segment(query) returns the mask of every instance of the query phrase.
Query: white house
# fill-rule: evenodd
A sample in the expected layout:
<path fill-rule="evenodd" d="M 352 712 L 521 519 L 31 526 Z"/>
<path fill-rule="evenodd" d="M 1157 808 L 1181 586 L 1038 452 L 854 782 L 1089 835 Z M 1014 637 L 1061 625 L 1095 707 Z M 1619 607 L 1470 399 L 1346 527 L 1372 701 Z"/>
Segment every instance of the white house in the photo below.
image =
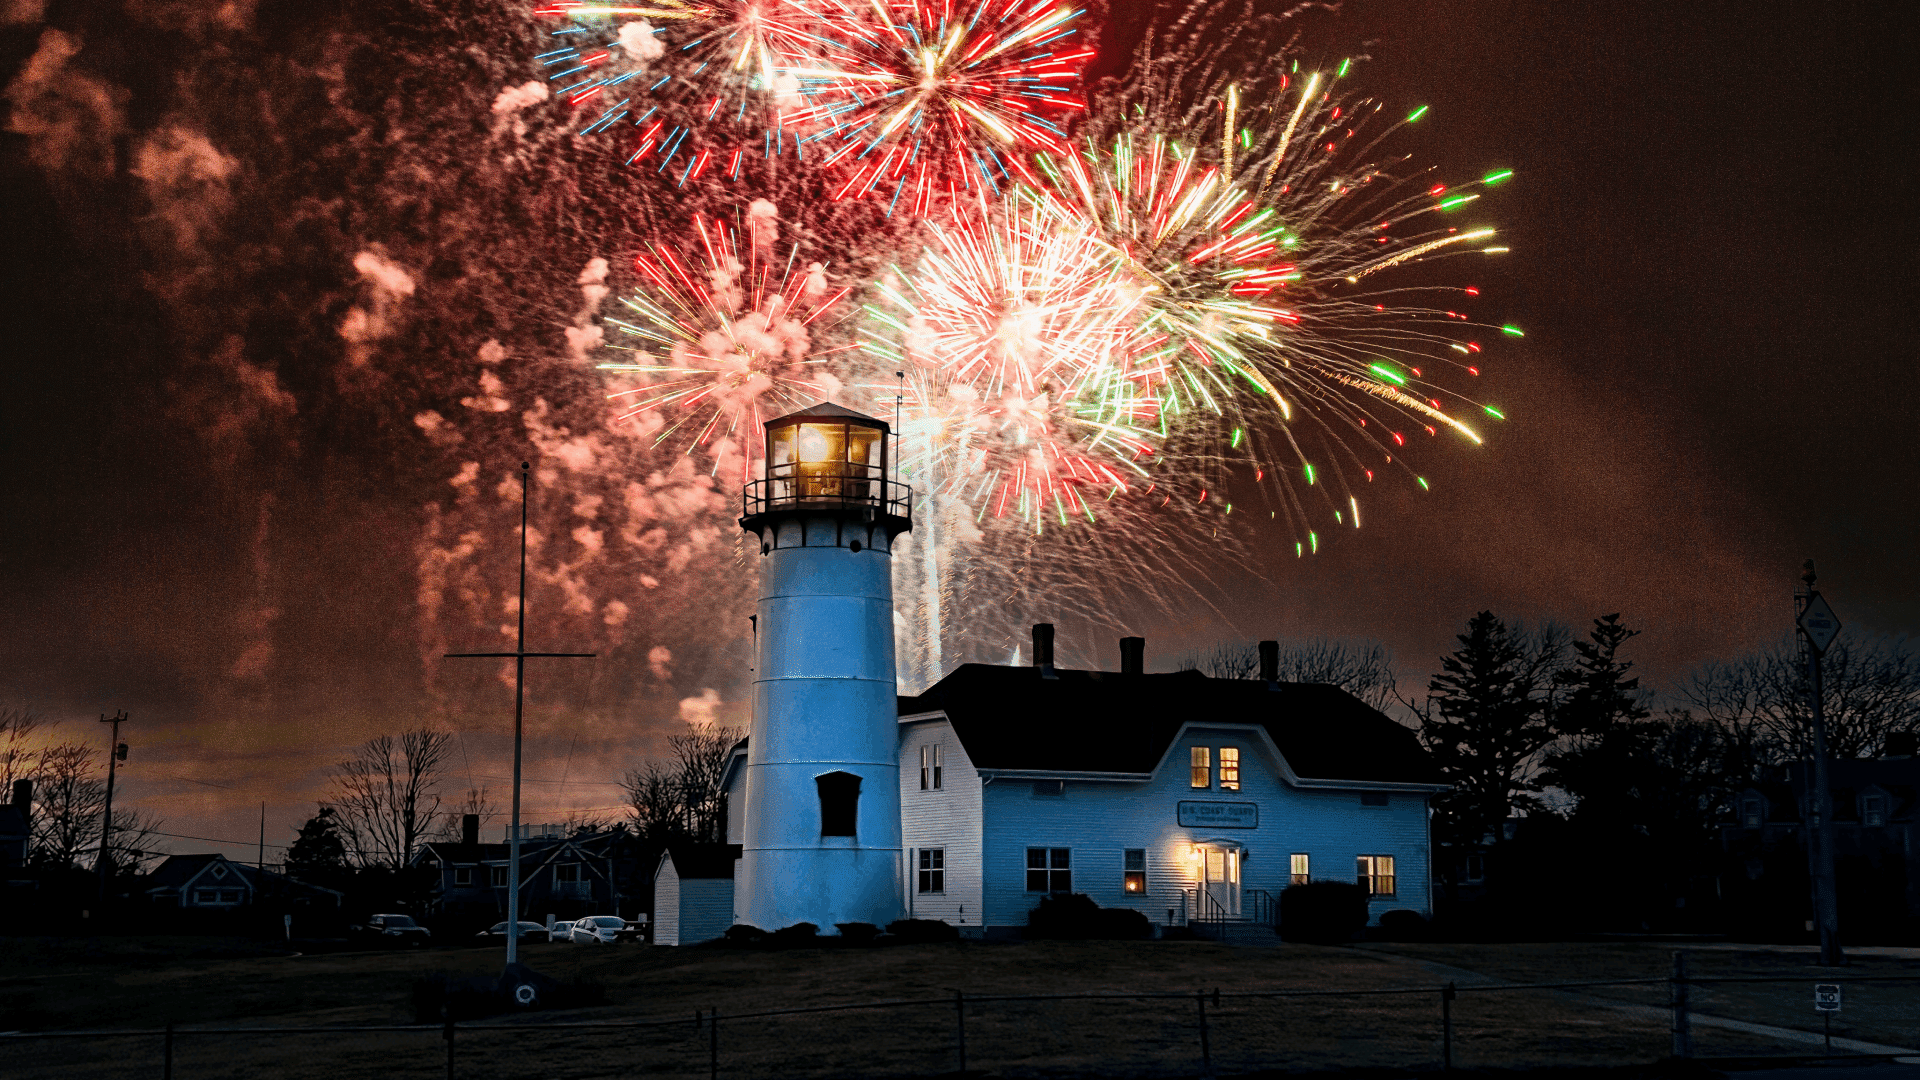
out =
<path fill-rule="evenodd" d="M 1305 879 L 1356 881 L 1369 888 L 1371 918 L 1398 907 L 1431 916 L 1428 798 L 1447 788 L 1412 732 L 1336 686 L 1140 672 L 1141 639 L 1124 639 L 1121 673 L 964 664 L 921 695 L 901 700 L 902 841 L 910 871 L 904 884 L 909 911 L 991 935 L 1015 933 L 1042 896 L 1059 892 L 1084 893 L 1104 907 L 1134 907 L 1156 923 L 1178 925 L 1205 918 L 1273 924 L 1279 891 Z M 1048 640 L 1036 642 L 1036 656 L 1051 658 Z"/>

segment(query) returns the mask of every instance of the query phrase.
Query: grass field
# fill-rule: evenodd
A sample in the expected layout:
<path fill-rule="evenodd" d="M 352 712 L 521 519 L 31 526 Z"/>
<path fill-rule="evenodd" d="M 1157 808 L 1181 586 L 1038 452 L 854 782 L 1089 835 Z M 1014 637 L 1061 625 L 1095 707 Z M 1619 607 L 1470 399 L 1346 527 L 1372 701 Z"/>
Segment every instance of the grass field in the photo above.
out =
<path fill-rule="evenodd" d="M 456 1041 L 456 1075 L 465 1078 L 705 1077 L 716 1043 L 722 1076 L 937 1076 L 958 1068 L 956 990 L 982 995 L 1167 993 L 1181 998 L 970 1002 L 964 1007 L 969 1069 L 999 1076 L 1178 1076 L 1198 1074 L 1202 1053 L 1198 990 L 1223 992 L 1206 1003 L 1208 1053 L 1223 1076 L 1269 1069 L 1433 1069 L 1441 1058 L 1439 985 L 1661 978 L 1672 947 L 1652 943 L 1235 948 L 1195 941 L 919 945 L 865 950 L 806 949 L 769 953 L 697 948 L 530 946 L 524 959 L 546 975 L 589 980 L 605 989 L 606 1005 L 462 1024 Z M 444 1077 L 446 1047 L 437 1031 L 192 1036 L 193 1027 L 324 1027 L 410 1023 L 413 980 L 430 973 L 492 974 L 501 963 L 501 950 L 447 950 L 290 956 L 234 940 L 0 939 L 0 1030 L 146 1029 L 176 1023 L 175 1077 Z M 1453 1005 L 1455 1062 L 1470 1067 L 1596 1066 L 1655 1061 L 1669 1052 L 1665 986 L 1464 992 Z M 1695 1009 L 1817 1032 L 1810 985 L 1830 979 L 1801 955 L 1753 950 L 1699 950 L 1690 954 L 1694 976 L 1782 977 L 1788 982 L 1697 986 Z M 0 1044 L 9 1078 L 158 1076 L 159 1040 L 150 1036 Z M 1862 983 L 1860 975 L 1920 975 L 1920 960 L 1861 959 L 1836 981 L 1853 981 L 1836 1035 L 1920 1048 L 1920 982 Z M 1699 1053 L 1753 1055 L 1805 1051 L 1758 1036 L 1697 1028 Z M 929 1000 L 930 1004 L 733 1020 L 740 1013 L 880 1001 Z M 567 1029 L 554 1025 L 593 1021 L 671 1021 L 641 1029 Z M 1318 995 L 1252 999 L 1235 993 L 1306 990 Z M 718 1032 L 694 1024 L 695 1011 L 719 1010 Z M 504 1022 L 540 1024 L 542 1031 L 501 1030 Z M 1419 994 L 1349 993 L 1421 987 Z"/>

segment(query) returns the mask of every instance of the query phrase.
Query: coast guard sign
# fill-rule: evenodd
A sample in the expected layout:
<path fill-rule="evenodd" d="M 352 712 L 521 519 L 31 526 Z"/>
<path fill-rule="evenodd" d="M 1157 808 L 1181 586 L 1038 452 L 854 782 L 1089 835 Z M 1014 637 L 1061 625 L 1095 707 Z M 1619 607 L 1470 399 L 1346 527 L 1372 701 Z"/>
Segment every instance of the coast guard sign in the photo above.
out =
<path fill-rule="evenodd" d="M 1186 827 L 1207 827 L 1252 829 L 1258 827 L 1258 804 L 1242 802 L 1178 801 L 1177 806 L 1177 824 Z"/>

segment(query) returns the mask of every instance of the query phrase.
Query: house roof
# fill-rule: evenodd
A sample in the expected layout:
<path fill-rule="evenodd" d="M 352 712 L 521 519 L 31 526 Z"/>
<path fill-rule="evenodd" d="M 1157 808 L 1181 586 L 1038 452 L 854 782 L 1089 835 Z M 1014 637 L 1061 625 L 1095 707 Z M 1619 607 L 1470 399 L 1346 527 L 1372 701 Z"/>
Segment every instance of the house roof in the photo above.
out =
<path fill-rule="evenodd" d="M 677 875 L 681 879 L 698 879 L 733 878 L 736 862 L 742 854 L 742 845 L 721 843 L 693 842 L 669 844 L 663 858 L 671 858 Z"/>
<path fill-rule="evenodd" d="M 1107 672 L 1058 669 L 1047 679 L 1039 668 L 965 664 L 918 696 L 898 699 L 901 716 L 940 711 L 947 716 L 974 766 L 985 769 L 1147 774 L 1156 768 L 1182 727 L 1189 723 L 1250 724 L 1263 727 L 1296 775 L 1302 779 L 1372 783 L 1445 784 L 1414 732 L 1342 689 L 1331 685 L 1214 679 L 1196 672 L 1130 675 Z"/>
<path fill-rule="evenodd" d="M 172 855 L 147 876 L 145 888 L 148 893 L 176 891 L 184 888 L 216 862 L 233 877 L 221 876 L 218 882 L 221 886 L 242 885 L 261 893 L 301 893 L 326 894 L 337 898 L 343 895 L 339 891 L 311 884 L 228 859 L 217 853 Z"/>
<path fill-rule="evenodd" d="M 452 865 L 481 863 L 508 860 L 510 856 L 510 845 L 505 843 L 430 842 L 422 845 L 414 860 L 416 864 L 430 853 L 444 863 Z M 523 858 L 527 855 L 531 847 L 530 843 L 523 842 Z"/>

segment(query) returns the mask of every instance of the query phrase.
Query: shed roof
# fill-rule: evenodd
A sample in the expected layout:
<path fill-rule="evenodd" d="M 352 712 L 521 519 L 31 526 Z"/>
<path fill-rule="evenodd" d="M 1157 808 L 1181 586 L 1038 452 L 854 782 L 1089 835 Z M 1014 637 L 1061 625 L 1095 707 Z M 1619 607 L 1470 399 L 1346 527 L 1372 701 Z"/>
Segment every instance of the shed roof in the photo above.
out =
<path fill-rule="evenodd" d="M 1107 672 L 1058 669 L 1047 679 L 1039 668 L 964 664 L 918 696 L 899 698 L 900 715 L 944 711 L 976 768 L 1071 772 L 1150 773 L 1186 723 L 1254 724 L 1264 728 L 1291 768 L 1302 779 L 1380 783 L 1442 784 L 1446 783 L 1413 732 L 1343 689 L 1331 685 L 1216 679 L 1194 672 L 1129 675 Z"/>

